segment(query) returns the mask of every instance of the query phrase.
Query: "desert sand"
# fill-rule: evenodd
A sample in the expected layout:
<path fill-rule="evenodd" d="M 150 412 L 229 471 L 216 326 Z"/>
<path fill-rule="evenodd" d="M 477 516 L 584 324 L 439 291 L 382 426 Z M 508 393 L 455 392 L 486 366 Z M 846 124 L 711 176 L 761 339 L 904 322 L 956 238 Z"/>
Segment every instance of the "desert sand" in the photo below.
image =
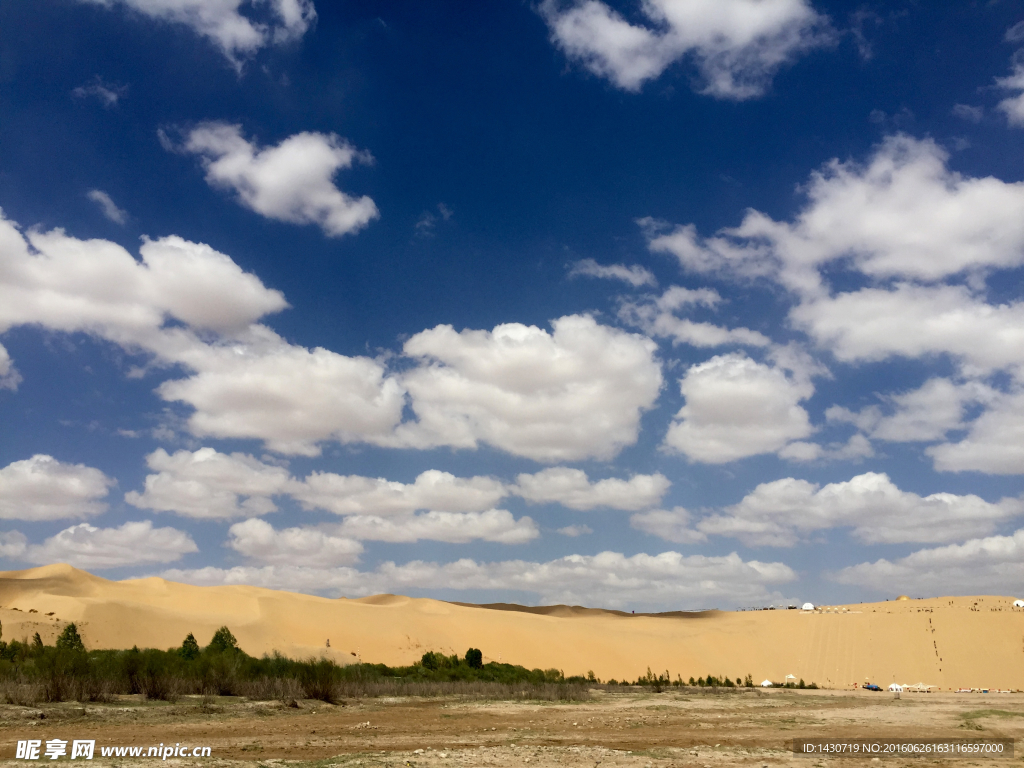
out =
<path fill-rule="evenodd" d="M 505 605 L 487 607 L 389 595 L 352 599 L 331 599 L 246 586 L 200 587 L 153 578 L 110 581 L 63 564 L 21 571 L 0 572 L 0 619 L 5 640 L 27 638 L 37 632 L 50 644 L 68 622 L 76 622 L 88 648 L 174 647 L 190 632 L 204 645 L 219 626 L 228 625 L 245 651 L 256 656 L 276 650 L 293 657 L 328 656 L 343 664 L 358 661 L 398 665 L 412 663 L 428 650 L 462 654 L 470 646 L 482 649 L 485 661 L 501 661 L 536 668 L 559 668 L 567 675 L 593 673 L 602 679 L 635 679 L 650 669 L 686 677 L 711 675 L 783 681 L 788 675 L 832 689 L 845 689 L 868 680 L 884 686 L 891 682 L 924 683 L 945 690 L 964 688 L 1024 689 L 1024 609 L 1016 609 L 1010 596 L 947 597 L 835 606 L 813 611 L 791 610 L 644 615 L 562 606 L 523 609 Z"/>

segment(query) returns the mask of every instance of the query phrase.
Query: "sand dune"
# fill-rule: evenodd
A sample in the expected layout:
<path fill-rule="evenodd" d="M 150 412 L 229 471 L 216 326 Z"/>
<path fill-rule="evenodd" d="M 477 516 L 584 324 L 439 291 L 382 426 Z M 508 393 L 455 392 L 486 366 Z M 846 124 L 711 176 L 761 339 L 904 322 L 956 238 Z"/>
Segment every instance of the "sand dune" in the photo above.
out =
<path fill-rule="evenodd" d="M 636 615 L 570 606 L 526 607 L 501 604 L 478 606 L 388 595 L 356 599 L 331 599 L 245 586 L 199 587 L 152 578 L 113 582 L 62 564 L 0 574 L 0 615 L 5 639 L 21 639 L 37 632 L 50 643 L 67 622 L 75 621 L 89 648 L 170 647 L 179 645 L 189 631 L 204 645 L 220 625 L 229 625 L 244 650 L 256 656 L 276 649 L 294 658 L 325 654 L 344 664 L 357 660 L 407 665 L 427 650 L 464 653 L 469 646 L 482 648 L 484 658 L 578 674 L 592 670 L 599 678 L 635 678 L 651 669 L 696 677 L 710 674 L 782 681 L 789 674 L 830 687 L 847 687 L 868 679 L 881 684 L 922 682 L 948 689 L 962 687 L 1024 688 L 1024 609 L 1012 608 L 1013 597 L 950 597 L 839 606 L 813 612 L 790 610 Z"/>

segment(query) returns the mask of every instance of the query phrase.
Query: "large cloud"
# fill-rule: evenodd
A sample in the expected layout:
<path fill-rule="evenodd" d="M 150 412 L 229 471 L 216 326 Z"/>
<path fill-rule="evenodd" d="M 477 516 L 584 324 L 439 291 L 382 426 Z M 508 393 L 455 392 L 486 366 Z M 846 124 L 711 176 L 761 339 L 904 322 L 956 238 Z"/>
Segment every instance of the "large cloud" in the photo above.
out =
<path fill-rule="evenodd" d="M 319 508 L 343 515 L 371 515 L 379 517 L 406 515 L 419 510 L 431 510 L 457 513 L 482 511 L 490 508 L 508 493 L 505 484 L 493 478 L 481 476 L 461 479 L 447 472 L 429 470 L 422 473 L 410 484 L 355 475 L 341 475 L 325 472 L 313 472 L 301 482 L 294 485 L 291 492 L 306 508 Z"/>
<path fill-rule="evenodd" d="M 291 528 L 280 530 L 275 529 L 267 522 L 257 519 L 250 519 L 230 526 L 228 546 L 248 558 L 262 563 L 286 565 L 300 563 L 307 567 L 319 567 L 328 568 L 357 562 L 363 550 L 362 545 L 354 539 L 311 528 Z"/>
<path fill-rule="evenodd" d="M 358 151 L 345 140 L 333 134 L 305 132 L 288 137 L 275 146 L 264 148 L 243 138 L 240 126 L 221 123 L 206 123 L 192 130 L 184 140 L 180 150 L 199 156 L 205 169 L 207 182 L 214 187 L 233 191 L 242 205 L 268 218 L 299 224 L 317 223 L 327 235 L 334 237 L 358 231 L 379 215 L 376 205 L 368 196 L 355 198 L 339 190 L 332 180 L 339 170 L 351 167 L 354 162 L 370 162 L 370 155 Z"/>
<path fill-rule="evenodd" d="M 0 217 L 0 333 L 18 325 L 36 325 L 56 331 L 90 333 L 130 350 L 150 353 L 158 364 L 183 366 L 191 375 L 164 383 L 157 392 L 167 400 L 184 402 L 195 409 L 187 424 L 199 436 L 258 438 L 279 452 L 317 455 L 320 440 L 385 440 L 400 419 L 404 401 L 403 391 L 379 361 L 291 345 L 256 319 L 287 306 L 283 296 L 243 270 L 227 256 L 203 244 L 192 243 L 175 236 L 143 242 L 141 263 L 119 245 L 105 240 L 78 240 L 57 229 L 47 233 L 30 231 L 24 238 L 14 223 Z"/>
<path fill-rule="evenodd" d="M 689 511 L 682 507 L 676 507 L 671 510 L 657 510 L 631 515 L 630 522 L 632 527 L 670 542 L 686 544 L 695 544 L 704 542 L 708 538 L 705 534 L 692 527 L 693 517 Z"/>
<path fill-rule="evenodd" d="M 645 509 L 658 504 L 671 485 L 670 481 L 658 472 L 652 475 L 635 475 L 628 480 L 612 478 L 591 482 L 583 470 L 561 467 L 553 467 L 534 474 L 520 474 L 517 478 L 517 487 L 512 490 L 531 503 L 543 503 L 556 502 L 571 509 L 586 510 L 602 507 L 632 511 Z"/>
<path fill-rule="evenodd" d="M 1008 498 L 992 504 L 975 495 L 936 493 L 924 497 L 900 489 L 884 474 L 869 472 L 855 477 L 848 481 L 819 486 L 803 480 L 787 478 L 759 485 L 738 503 L 700 521 L 695 527 L 700 533 L 732 536 L 751 546 L 793 546 L 817 531 L 841 527 L 851 527 L 853 536 L 864 543 L 945 542 L 991 533 L 1000 523 L 1024 513 L 1024 501 Z"/>
<path fill-rule="evenodd" d="M 263 440 L 270 449 L 284 454 L 319 455 L 322 441 L 386 443 L 401 418 L 405 392 L 380 361 L 364 357 L 350 357 L 319 347 L 311 349 L 290 344 L 266 327 L 256 325 L 230 342 L 187 347 L 179 357 L 196 373 L 189 377 L 165 382 L 156 390 L 165 400 L 184 402 L 195 409 L 188 419 L 189 430 L 199 437 L 232 438 L 254 438 Z"/>
<path fill-rule="evenodd" d="M 832 578 L 840 583 L 859 586 L 890 594 L 901 592 L 922 595 L 965 594 L 1018 594 L 1024 579 L 1024 528 L 1009 536 L 996 536 L 972 539 L 963 543 L 917 551 L 906 557 L 893 561 L 882 559 L 845 568 L 833 574 Z"/>
<path fill-rule="evenodd" d="M 563 603 L 613 607 L 646 606 L 657 608 L 698 608 L 718 604 L 739 605 L 770 600 L 779 593 L 770 591 L 795 580 L 797 575 L 785 564 L 743 560 L 736 554 L 714 557 L 666 552 L 657 555 L 639 554 L 629 557 L 613 551 L 590 556 L 571 555 L 544 563 L 519 560 L 484 563 L 466 559 L 444 564 L 415 561 L 400 566 L 388 561 L 373 571 L 361 572 L 352 568 L 319 569 L 296 566 L 239 567 L 228 569 L 166 570 L 162 575 L 167 579 L 197 584 L 251 584 L 268 587 L 318 593 L 358 595 L 428 589 L 523 591 L 536 596 L 540 603 Z"/>
<path fill-rule="evenodd" d="M 933 446 L 925 450 L 934 460 L 935 468 L 941 471 L 978 471 L 991 474 L 1024 474 L 1024 393 L 1018 392 L 997 395 L 990 407 L 971 423 L 967 434 L 961 441 Z"/>
<path fill-rule="evenodd" d="M 0 470 L 0 519 L 15 519 L 35 521 L 90 517 L 100 514 L 108 508 L 104 499 L 115 482 L 99 470 L 80 464 L 63 463 L 48 455 L 38 454 L 28 459 L 13 462 Z"/>
<path fill-rule="evenodd" d="M 664 443 L 668 449 L 682 453 L 692 460 L 707 463 L 723 463 L 758 454 L 778 451 L 791 441 L 806 437 L 813 431 L 807 412 L 798 404 L 812 395 L 815 388 L 803 377 L 788 376 L 781 367 L 759 363 L 738 353 L 714 357 L 689 369 L 679 384 L 686 401 L 667 432 Z"/>
<path fill-rule="evenodd" d="M 822 346 L 829 348 L 838 359 L 851 362 L 878 361 L 897 356 L 918 358 L 946 353 L 961 362 L 969 373 L 985 373 L 996 370 L 1020 367 L 1024 361 L 1024 302 L 993 305 L 980 299 L 966 286 L 923 286 L 901 282 L 891 289 L 867 288 L 809 301 L 795 307 L 790 314 L 794 324 L 808 333 Z"/>
<path fill-rule="evenodd" d="M 539 7 L 550 28 L 553 42 L 572 58 L 624 90 L 636 91 L 648 80 L 658 77 L 669 65 L 685 57 L 691 57 L 700 72 L 700 91 L 715 97 L 740 100 L 755 97 L 764 92 L 778 68 L 799 53 L 828 41 L 827 20 L 813 10 L 807 0 L 649 0 L 640 6 L 647 23 L 635 25 L 600 0 L 575 0 L 569 4 L 556 0 L 546 0 Z"/>
<path fill-rule="evenodd" d="M 355 539 L 394 542 L 414 542 L 422 539 L 455 543 L 467 543 L 476 539 L 507 544 L 521 544 L 535 539 L 540 535 L 536 525 L 530 517 L 522 517 L 516 520 L 508 510 L 492 509 L 480 512 L 456 512 L 430 511 L 419 514 L 400 516 L 356 515 L 347 517 L 338 530 L 342 533 Z"/>
<path fill-rule="evenodd" d="M 172 353 L 171 342 L 160 333 L 166 321 L 172 319 L 198 329 L 227 333 L 241 330 L 267 313 L 279 311 L 287 306 L 282 293 L 267 288 L 253 275 L 246 273 L 227 256 L 203 244 L 190 242 L 176 236 L 144 241 L 140 249 L 141 263 L 122 247 L 107 240 L 78 240 L 57 229 L 45 233 L 32 230 L 23 236 L 14 223 L 0 215 L 0 333 L 16 325 L 36 324 L 56 331 L 93 333 L 116 343 Z"/>
<path fill-rule="evenodd" d="M 417 359 L 420 365 L 403 375 L 402 381 L 409 393 L 417 420 L 398 428 L 399 442 L 421 448 L 443 445 L 465 448 L 475 447 L 481 441 L 511 453 L 546 462 L 593 458 L 608 459 L 637 440 L 641 413 L 652 406 L 662 385 L 661 367 L 654 355 L 656 346 L 650 339 L 601 325 L 588 315 L 573 315 L 552 321 L 553 332 L 512 322 L 486 330 L 456 331 L 446 324 L 417 334 L 404 343 L 404 354 Z"/>
<path fill-rule="evenodd" d="M 47 539 L 42 544 L 29 546 L 20 558 L 36 564 L 63 562 L 85 569 L 101 569 L 143 564 L 166 563 L 179 560 L 183 555 L 199 551 L 188 533 L 170 527 L 153 528 L 151 521 L 126 522 L 118 528 L 99 528 L 83 523 L 70 527 Z"/>
<path fill-rule="evenodd" d="M 292 483 L 287 469 L 263 463 L 250 456 L 239 453 L 227 455 L 210 448 L 202 448 L 194 452 L 181 450 L 171 455 L 159 448 L 145 459 L 153 474 L 146 476 L 144 492 L 131 491 L 125 495 L 125 500 L 136 507 L 162 511 L 171 511 L 186 517 L 216 519 L 253 516 L 275 511 L 276 507 L 271 497 L 286 492 Z"/>
<path fill-rule="evenodd" d="M 848 260 L 858 271 L 875 278 L 903 277 L 932 281 L 968 271 L 1024 265 L 1024 183 L 1007 183 L 991 177 L 969 178 L 947 168 L 947 153 L 930 139 L 917 140 L 904 134 L 886 138 L 866 165 L 834 159 L 812 175 L 806 187 L 808 202 L 791 223 L 774 221 L 762 212 L 750 210 L 738 228 L 722 230 L 715 238 L 701 238 L 691 224 L 663 234 L 648 226 L 651 250 L 675 254 L 684 268 L 698 272 L 731 271 L 749 275 L 774 274 L 791 288 L 814 295 L 821 291 L 818 267 L 831 261 Z"/>
<path fill-rule="evenodd" d="M 313 0 L 272 0 L 262 3 L 249 0 L 143 0 L 78 0 L 84 2 L 109 7 L 120 4 L 133 11 L 154 19 L 186 25 L 215 44 L 237 69 L 242 61 L 267 45 L 285 43 L 302 37 L 317 18 Z M 270 15 L 265 21 L 239 12 L 243 6 L 251 6 L 255 12 L 269 7 Z"/>

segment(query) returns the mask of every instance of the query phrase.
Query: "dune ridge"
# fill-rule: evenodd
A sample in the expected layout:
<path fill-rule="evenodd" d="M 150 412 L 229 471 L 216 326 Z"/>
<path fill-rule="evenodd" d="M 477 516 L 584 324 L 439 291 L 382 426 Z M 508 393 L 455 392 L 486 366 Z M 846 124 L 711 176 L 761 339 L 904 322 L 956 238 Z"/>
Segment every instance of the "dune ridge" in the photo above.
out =
<path fill-rule="evenodd" d="M 1011 596 L 947 597 L 840 606 L 809 612 L 795 610 L 644 614 L 569 606 L 474 605 L 392 595 L 333 599 L 247 586 L 198 587 L 155 578 L 110 581 L 61 563 L 19 571 L 0 572 L 0 619 L 5 640 L 27 638 L 38 632 L 50 644 L 68 622 L 76 621 L 89 648 L 170 647 L 179 645 L 189 631 L 204 645 L 219 626 L 228 625 L 244 650 L 256 656 L 276 650 L 293 657 L 326 656 L 344 664 L 360 661 L 396 665 L 412 663 L 428 650 L 462 654 L 470 646 L 482 649 L 485 660 L 564 670 L 566 675 L 594 672 L 599 678 L 635 679 L 650 669 L 695 677 L 709 674 L 783 681 L 787 675 L 839 689 L 869 680 L 880 684 L 921 682 L 942 688 L 979 687 L 1024 689 L 1024 609 L 1013 608 Z"/>

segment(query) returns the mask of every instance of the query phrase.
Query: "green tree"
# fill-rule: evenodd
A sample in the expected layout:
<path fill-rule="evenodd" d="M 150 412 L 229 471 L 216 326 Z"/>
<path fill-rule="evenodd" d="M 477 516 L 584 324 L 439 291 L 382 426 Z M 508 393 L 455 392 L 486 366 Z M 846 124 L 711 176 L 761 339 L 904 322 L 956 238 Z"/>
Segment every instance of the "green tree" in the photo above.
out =
<path fill-rule="evenodd" d="M 190 661 L 196 659 L 200 654 L 200 648 L 193 634 L 190 632 L 183 642 L 178 652 L 183 659 Z"/>
<path fill-rule="evenodd" d="M 221 626 L 214 634 L 206 650 L 213 653 L 223 653 L 226 651 L 237 651 L 238 647 L 236 639 L 227 626 Z"/>
<path fill-rule="evenodd" d="M 466 653 L 465 657 L 466 663 L 470 668 L 479 669 L 483 667 L 482 657 L 482 653 L 479 649 L 473 648 L 469 648 Z"/>
<path fill-rule="evenodd" d="M 84 653 L 86 649 L 77 628 L 76 623 L 69 623 L 64 629 L 56 641 L 56 648 L 59 650 Z"/>

